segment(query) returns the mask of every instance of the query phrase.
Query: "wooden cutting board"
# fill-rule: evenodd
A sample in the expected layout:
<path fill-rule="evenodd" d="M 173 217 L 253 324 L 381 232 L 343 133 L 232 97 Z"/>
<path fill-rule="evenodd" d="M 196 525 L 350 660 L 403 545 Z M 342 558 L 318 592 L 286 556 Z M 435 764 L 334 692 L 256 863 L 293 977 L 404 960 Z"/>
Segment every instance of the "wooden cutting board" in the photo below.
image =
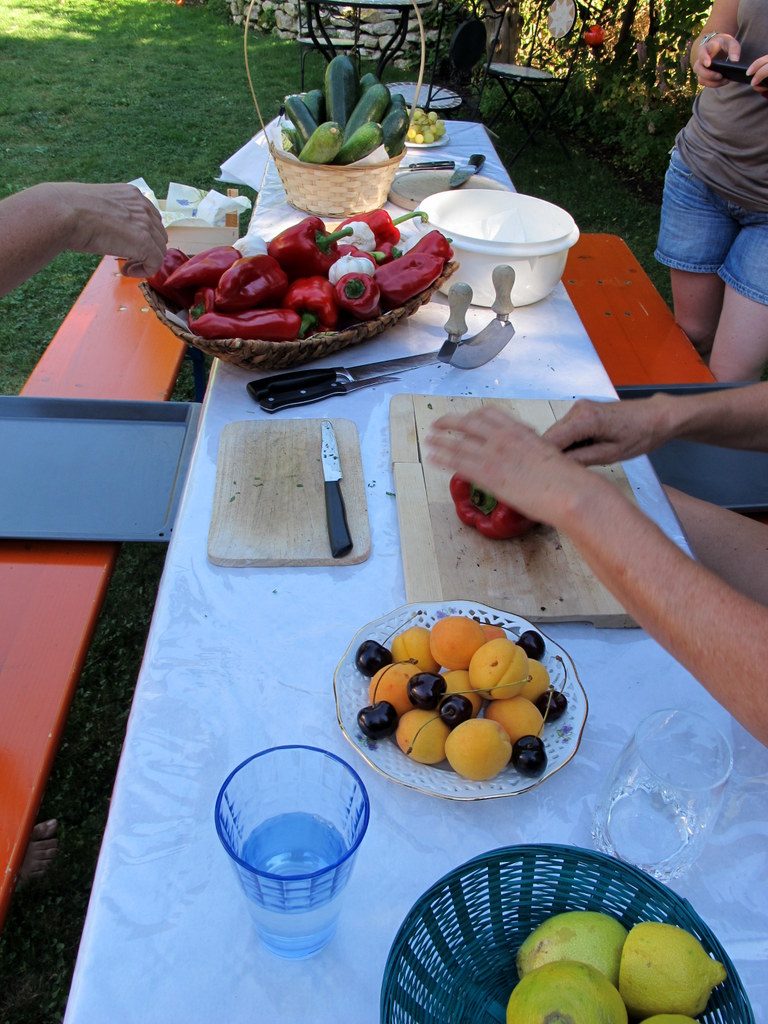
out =
<path fill-rule="evenodd" d="M 451 474 L 421 460 L 424 438 L 434 420 L 448 412 L 463 414 L 487 402 L 476 398 L 404 394 L 392 398 L 390 406 L 391 453 L 396 494 L 407 599 L 409 603 L 424 601 L 475 600 L 538 622 L 585 621 L 604 627 L 623 627 L 635 625 L 620 604 L 594 576 L 566 536 L 551 527 L 540 526 L 525 537 L 508 541 L 492 541 L 459 521 L 448 488 Z M 566 412 L 572 403 L 540 400 L 501 400 L 497 402 L 541 433 Z M 593 470 L 609 478 L 634 501 L 631 488 L 621 466 Z"/>
<path fill-rule="evenodd" d="M 418 170 L 416 171 L 405 171 L 395 176 L 388 197 L 389 201 L 402 208 L 413 211 L 429 196 L 449 189 L 449 181 L 453 172 L 449 170 Z M 487 190 L 510 191 L 505 185 L 493 179 L 475 174 L 459 187 L 460 190 Z"/>
<path fill-rule="evenodd" d="M 348 556 L 332 558 L 327 532 L 321 452 L 321 419 L 273 421 L 240 421 L 227 424 L 220 434 L 213 508 L 208 540 L 208 558 L 221 566 L 298 566 L 358 564 L 369 557 L 371 542 L 359 440 L 356 426 L 351 420 L 333 419 L 343 477 L 341 485 L 353 547 Z"/>

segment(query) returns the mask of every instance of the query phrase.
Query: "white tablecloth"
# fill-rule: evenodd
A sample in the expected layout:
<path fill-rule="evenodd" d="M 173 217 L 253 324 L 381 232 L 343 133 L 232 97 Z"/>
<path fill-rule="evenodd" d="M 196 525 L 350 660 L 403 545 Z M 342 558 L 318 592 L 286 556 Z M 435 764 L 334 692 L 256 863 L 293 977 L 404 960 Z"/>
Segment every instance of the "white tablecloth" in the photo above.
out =
<path fill-rule="evenodd" d="M 600 630 L 578 623 L 544 627 L 573 657 L 589 700 L 589 714 L 578 754 L 563 770 L 529 793 L 501 800 L 462 802 L 440 800 L 398 785 L 370 769 L 344 738 L 336 721 L 333 671 L 358 628 L 406 602 L 389 456 L 389 396 L 407 392 L 550 398 L 615 395 L 561 284 L 547 300 L 514 312 L 515 336 L 503 353 L 488 366 L 469 372 L 438 364 L 404 373 L 398 382 L 282 413 L 296 417 L 343 416 L 355 421 L 360 435 L 372 538 L 371 557 L 352 567 L 228 569 L 211 565 L 206 553 L 220 431 L 229 422 L 263 417 L 244 389 L 252 374 L 217 362 L 204 406 L 196 452 L 169 550 L 129 724 L 65 1020 L 69 1024 L 185 1024 L 332 1021 L 336 1024 L 375 1024 L 381 980 L 390 945 L 411 904 L 442 874 L 477 854 L 508 844 L 552 842 L 591 847 L 590 824 L 597 787 L 613 759 L 642 716 L 656 708 L 677 705 L 700 710 L 720 725 L 735 745 L 735 768 L 722 817 L 697 865 L 673 886 L 709 924 L 733 959 L 750 994 L 757 1022 L 768 1019 L 768 886 L 766 882 L 768 754 L 672 659 L 640 630 Z M 334 751 L 358 768 L 371 796 L 371 821 L 348 891 L 337 936 L 312 960 L 286 963 L 262 949 L 214 829 L 213 806 L 219 786 L 233 766 L 260 748 L 307 741 Z M 348 364 L 439 347 L 448 308 L 439 296 L 409 320 L 348 356 Z M 625 467 L 642 504 L 681 545 L 685 543 L 645 458 Z M 267 180 L 255 215 L 266 230 L 298 219 Z M 452 127 L 451 155 L 468 155 L 485 136 L 479 126 Z M 488 310 L 470 310 L 470 333 L 488 321 Z M 505 174 L 491 153 L 484 173 Z"/>

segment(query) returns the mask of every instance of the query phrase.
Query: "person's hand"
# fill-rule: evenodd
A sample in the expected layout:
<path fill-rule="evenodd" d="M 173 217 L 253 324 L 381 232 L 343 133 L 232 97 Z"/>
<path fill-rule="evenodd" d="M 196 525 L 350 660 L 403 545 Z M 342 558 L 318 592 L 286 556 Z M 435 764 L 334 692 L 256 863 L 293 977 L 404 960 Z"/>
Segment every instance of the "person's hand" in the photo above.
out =
<path fill-rule="evenodd" d="M 566 452 L 569 458 L 583 465 L 609 465 L 650 452 L 670 438 L 666 412 L 667 403 L 664 395 L 647 399 L 601 402 L 586 400 L 577 401 L 565 415 L 546 431 L 544 438 L 560 450 Z"/>
<path fill-rule="evenodd" d="M 747 74 L 751 76 L 750 81 L 751 86 L 762 94 L 768 100 L 768 54 L 756 59 L 747 69 Z"/>
<path fill-rule="evenodd" d="M 167 249 L 167 236 L 159 211 L 135 186 L 123 183 L 105 184 L 58 183 L 54 186 L 58 202 L 66 205 L 72 233 L 72 241 L 68 247 L 76 251 L 110 255 L 126 260 L 121 273 L 136 277 L 149 277 L 159 269 Z"/>
<path fill-rule="evenodd" d="M 464 416 L 445 415 L 434 423 L 426 439 L 428 460 L 471 481 L 533 520 L 558 525 L 567 519 L 570 500 L 583 488 L 590 489 L 593 476 L 565 456 L 553 445 L 497 406 L 489 405 Z"/>
<path fill-rule="evenodd" d="M 721 74 L 710 67 L 712 58 L 723 58 L 738 62 L 741 52 L 741 44 L 731 35 L 724 32 L 718 32 L 699 46 L 693 67 L 693 71 L 702 87 L 718 88 L 724 85 L 728 80 Z"/>

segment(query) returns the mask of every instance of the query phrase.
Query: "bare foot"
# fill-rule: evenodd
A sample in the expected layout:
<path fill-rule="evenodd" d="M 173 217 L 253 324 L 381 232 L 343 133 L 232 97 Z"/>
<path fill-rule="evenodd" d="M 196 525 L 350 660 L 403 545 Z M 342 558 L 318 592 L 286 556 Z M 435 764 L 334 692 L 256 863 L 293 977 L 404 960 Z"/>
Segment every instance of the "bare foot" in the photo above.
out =
<path fill-rule="evenodd" d="M 40 878 L 47 872 L 55 856 L 58 842 L 55 836 L 58 824 L 55 818 L 47 821 L 37 823 L 33 828 L 23 863 L 19 875 L 18 886 L 22 887 L 29 882 Z"/>

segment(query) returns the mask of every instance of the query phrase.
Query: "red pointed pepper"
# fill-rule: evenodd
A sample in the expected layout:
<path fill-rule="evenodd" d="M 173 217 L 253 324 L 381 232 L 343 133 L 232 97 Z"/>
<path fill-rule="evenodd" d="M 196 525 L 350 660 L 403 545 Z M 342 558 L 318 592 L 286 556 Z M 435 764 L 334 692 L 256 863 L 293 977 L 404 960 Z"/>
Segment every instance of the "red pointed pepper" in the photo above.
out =
<path fill-rule="evenodd" d="M 282 307 L 293 310 L 305 318 L 305 332 L 309 327 L 313 331 L 333 330 L 338 322 L 338 310 L 334 288 L 324 275 L 313 275 L 299 278 L 291 282 L 283 298 Z"/>
<path fill-rule="evenodd" d="M 168 299 L 181 308 L 186 308 L 189 303 L 191 291 L 184 289 L 168 287 L 166 282 L 169 276 L 190 258 L 178 248 L 168 248 L 160 268 L 156 273 L 147 279 L 147 283 L 159 294 Z"/>
<path fill-rule="evenodd" d="M 394 244 L 400 240 L 400 232 L 397 225 L 406 220 L 419 217 L 423 220 L 428 219 L 422 211 L 412 211 L 393 220 L 389 213 L 383 209 L 378 209 L 366 213 L 362 213 L 348 218 L 340 223 L 341 228 L 354 222 L 364 222 L 370 227 L 374 234 L 377 250 L 380 249 L 381 243 L 388 242 Z"/>
<path fill-rule="evenodd" d="M 229 338 L 254 339 L 278 342 L 296 340 L 299 336 L 303 320 L 300 315 L 289 309 L 254 309 L 238 313 L 225 314 L 214 311 L 202 312 L 196 317 L 192 312 L 204 307 L 193 307 L 189 315 L 189 324 L 192 331 L 202 337 L 212 339 Z"/>
<path fill-rule="evenodd" d="M 464 523 L 477 529 L 482 535 L 491 539 L 507 539 L 520 536 L 530 531 L 536 524 L 509 506 L 497 501 L 494 497 L 458 475 L 454 473 L 449 484 L 450 494 L 454 501 L 458 517 Z"/>
<path fill-rule="evenodd" d="M 439 278 L 445 261 L 439 256 L 423 253 L 414 253 L 409 252 L 399 258 L 377 267 L 373 277 L 381 291 L 382 304 L 385 309 L 397 308 L 432 284 Z"/>
<path fill-rule="evenodd" d="M 356 320 L 365 321 L 378 317 L 381 313 L 380 290 L 373 277 L 368 275 L 351 273 L 340 278 L 334 286 L 337 304 L 339 308 L 351 314 Z"/>
<path fill-rule="evenodd" d="M 323 221 L 315 216 L 310 216 L 281 232 L 268 243 L 267 252 L 280 264 L 291 280 L 316 275 L 327 275 L 329 269 L 338 257 L 338 240 L 343 237 L 348 237 L 353 231 L 345 228 L 333 233 L 327 232 Z"/>
<path fill-rule="evenodd" d="M 439 256 L 446 261 L 451 260 L 454 254 L 451 246 L 447 238 L 438 229 L 433 229 L 419 239 L 408 251 L 408 253 L 426 253 Z"/>
<path fill-rule="evenodd" d="M 218 284 L 219 278 L 233 263 L 241 258 L 242 254 L 232 246 L 216 246 L 191 257 L 174 271 L 167 279 L 166 284 L 173 288 L 197 288 L 203 285 L 214 287 Z"/>
<path fill-rule="evenodd" d="M 277 261 L 269 255 L 257 255 L 239 259 L 222 274 L 215 291 L 215 307 L 224 312 L 235 312 L 262 306 L 274 307 L 280 304 L 289 284 L 288 276 Z"/>

